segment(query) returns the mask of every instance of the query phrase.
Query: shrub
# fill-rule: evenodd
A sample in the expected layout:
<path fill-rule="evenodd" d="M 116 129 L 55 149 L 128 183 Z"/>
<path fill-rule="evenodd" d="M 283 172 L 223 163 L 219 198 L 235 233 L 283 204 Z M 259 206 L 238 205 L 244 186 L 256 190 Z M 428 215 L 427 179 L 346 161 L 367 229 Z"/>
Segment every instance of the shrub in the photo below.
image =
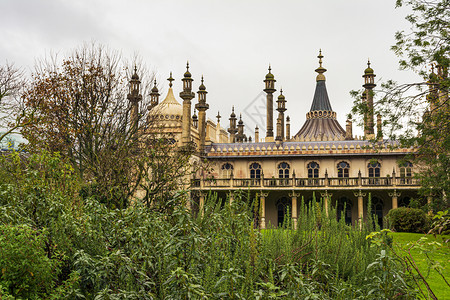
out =
<path fill-rule="evenodd" d="M 44 250 L 45 242 L 45 233 L 34 230 L 27 226 L 22 225 L 18 226 L 0 225 L 0 284 L 6 291 L 10 295 L 27 299 L 34 298 L 47 293 L 53 285 L 58 272 L 58 261 L 47 257 Z"/>
<path fill-rule="evenodd" d="M 429 226 L 429 221 L 426 214 L 423 210 L 419 209 L 401 207 L 399 208 L 390 210 L 387 216 L 388 221 L 391 230 L 399 232 L 404 232 L 419 233 L 427 231 Z"/>

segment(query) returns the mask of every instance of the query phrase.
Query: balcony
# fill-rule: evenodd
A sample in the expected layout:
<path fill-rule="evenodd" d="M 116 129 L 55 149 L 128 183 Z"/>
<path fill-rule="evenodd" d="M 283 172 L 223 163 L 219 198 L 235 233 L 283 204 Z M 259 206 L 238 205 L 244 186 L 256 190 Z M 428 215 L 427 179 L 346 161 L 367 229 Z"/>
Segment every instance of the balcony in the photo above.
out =
<path fill-rule="evenodd" d="M 251 188 L 256 189 L 267 189 L 292 190 L 293 188 L 303 190 L 315 188 L 335 190 L 348 189 L 415 189 L 419 188 L 419 184 L 418 180 L 414 178 L 380 177 L 365 177 L 343 178 L 331 178 L 326 177 L 322 178 L 260 178 L 256 179 L 250 178 L 225 178 L 193 179 L 191 183 L 191 188 L 195 190 L 202 189 L 224 190 L 233 189 Z"/>

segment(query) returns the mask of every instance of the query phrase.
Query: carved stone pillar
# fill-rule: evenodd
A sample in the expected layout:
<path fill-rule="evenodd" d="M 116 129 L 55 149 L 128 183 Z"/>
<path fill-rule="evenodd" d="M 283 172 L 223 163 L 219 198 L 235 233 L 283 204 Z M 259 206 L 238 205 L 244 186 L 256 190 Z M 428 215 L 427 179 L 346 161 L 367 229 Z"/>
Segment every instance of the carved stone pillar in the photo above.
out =
<path fill-rule="evenodd" d="M 389 196 L 392 197 L 392 209 L 394 209 L 398 208 L 398 197 L 402 196 L 401 195 L 401 192 L 397 192 L 395 189 L 392 193 L 388 193 Z"/>
<path fill-rule="evenodd" d="M 300 193 L 296 193 L 294 190 L 292 193 L 289 193 L 289 197 L 291 197 L 292 212 L 293 228 L 296 229 L 297 229 L 298 221 L 297 200 L 300 195 Z"/>
<path fill-rule="evenodd" d="M 327 192 L 326 190 L 324 193 L 321 193 L 321 197 L 324 198 L 324 206 L 327 217 L 329 213 L 328 210 L 328 200 L 330 200 L 332 196 L 332 194 Z"/>
<path fill-rule="evenodd" d="M 366 193 L 363 193 L 360 189 L 358 192 L 354 192 L 355 197 L 359 198 L 358 199 L 358 220 L 360 228 L 362 228 L 363 216 L 363 199 L 366 195 Z"/>
<path fill-rule="evenodd" d="M 261 212 L 260 219 L 260 229 L 265 229 L 266 227 L 265 209 L 265 202 L 266 198 L 268 195 L 268 193 L 260 192 L 260 214 Z"/>

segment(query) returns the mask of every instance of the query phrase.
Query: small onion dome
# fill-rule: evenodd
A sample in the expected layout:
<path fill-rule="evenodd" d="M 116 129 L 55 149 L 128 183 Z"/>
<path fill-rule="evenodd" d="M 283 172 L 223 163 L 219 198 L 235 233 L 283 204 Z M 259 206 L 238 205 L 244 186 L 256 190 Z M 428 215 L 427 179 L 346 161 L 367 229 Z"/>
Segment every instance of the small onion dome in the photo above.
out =
<path fill-rule="evenodd" d="M 203 76 L 202 75 L 201 81 L 201 85 L 199 87 L 200 92 L 201 91 L 205 91 L 206 89 L 206 88 L 203 82 L 204 82 Z"/>
<path fill-rule="evenodd" d="M 242 114 L 240 115 L 240 119 L 238 123 L 240 125 L 244 124 L 243 123 L 242 118 Z"/>
<path fill-rule="evenodd" d="M 184 74 L 185 79 L 186 78 L 190 78 L 191 77 L 191 73 L 189 71 L 189 64 L 187 61 L 187 64 L 186 69 L 187 69 L 185 73 Z"/>
<path fill-rule="evenodd" d="M 154 86 L 151 91 L 151 92 L 156 93 L 160 92 L 159 91 L 156 85 L 156 78 L 154 81 Z"/>
<path fill-rule="evenodd" d="M 232 114 L 231 112 L 230 117 L 235 118 L 236 116 L 234 110 L 234 105 L 232 108 Z"/>
<path fill-rule="evenodd" d="M 194 108 L 194 113 L 192 117 L 193 120 L 198 120 L 198 117 L 196 113 L 196 111 Z"/>
<path fill-rule="evenodd" d="M 371 75 L 375 72 L 374 71 L 370 66 L 370 61 L 369 59 L 367 65 L 369 66 L 365 69 L 364 73 L 367 75 Z"/>
<path fill-rule="evenodd" d="M 288 116 L 287 115 L 286 121 L 289 122 L 290 121 L 290 117 Z"/>
<path fill-rule="evenodd" d="M 285 100 L 285 96 L 281 93 L 283 92 L 281 88 L 280 93 L 280 95 L 278 97 L 279 100 Z"/>
<path fill-rule="evenodd" d="M 269 73 L 264 77 L 268 80 L 270 80 L 274 79 L 274 76 L 271 72 L 271 67 L 269 64 L 269 69 L 268 67 Z"/>
<path fill-rule="evenodd" d="M 137 68 L 135 65 L 134 71 L 135 71 L 131 78 L 133 80 L 139 80 L 139 76 L 137 74 Z"/>

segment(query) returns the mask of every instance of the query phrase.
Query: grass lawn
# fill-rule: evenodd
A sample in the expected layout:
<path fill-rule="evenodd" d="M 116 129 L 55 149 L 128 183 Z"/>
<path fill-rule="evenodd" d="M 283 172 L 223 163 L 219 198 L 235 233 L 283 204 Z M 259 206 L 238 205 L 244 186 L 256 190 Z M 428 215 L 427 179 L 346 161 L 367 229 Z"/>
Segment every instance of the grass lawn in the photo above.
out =
<path fill-rule="evenodd" d="M 421 272 L 427 279 L 427 281 L 438 299 L 450 299 L 450 289 L 440 275 L 434 270 L 429 270 L 429 267 L 425 253 L 419 249 L 416 248 L 411 250 L 412 256 Z M 429 257 L 439 263 L 444 269 L 442 272 L 448 282 L 450 282 L 450 246 L 444 246 L 436 250 L 429 254 Z M 389 235 L 393 237 L 393 242 L 404 249 L 408 248 L 407 244 L 410 243 L 415 242 L 425 235 L 422 234 L 408 233 L 390 233 Z M 424 250 L 431 250 L 434 248 L 427 244 L 431 242 L 436 241 L 441 243 L 443 238 L 448 239 L 450 238 L 450 236 L 446 236 L 434 238 L 432 235 L 427 236 L 427 240 L 424 244 Z M 422 290 L 426 292 L 426 287 L 423 285 Z M 403 251 L 404 256 L 408 254 Z"/>

